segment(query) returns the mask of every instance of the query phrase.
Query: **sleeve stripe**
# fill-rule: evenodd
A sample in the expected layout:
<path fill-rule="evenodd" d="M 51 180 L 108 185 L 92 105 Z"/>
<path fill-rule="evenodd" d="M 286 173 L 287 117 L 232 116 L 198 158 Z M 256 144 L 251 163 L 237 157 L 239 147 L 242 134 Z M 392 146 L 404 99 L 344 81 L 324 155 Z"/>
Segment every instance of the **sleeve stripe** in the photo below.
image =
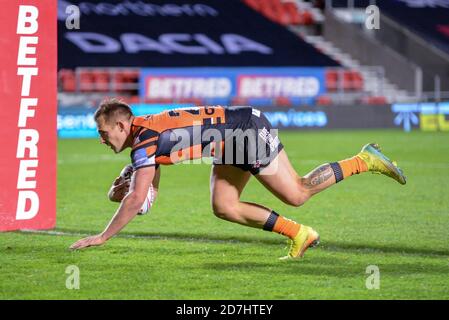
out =
<path fill-rule="evenodd" d="M 151 141 L 153 142 L 149 142 L 145 144 L 140 144 L 133 148 L 132 152 L 130 153 L 133 153 L 138 150 L 141 149 L 156 145 L 156 141 Z"/>
<path fill-rule="evenodd" d="M 139 149 L 137 154 L 132 155 L 131 160 L 132 158 L 132 164 L 135 169 L 144 166 L 148 165 L 152 165 L 156 163 L 154 155 L 150 156 L 147 156 L 147 154 L 146 150 L 142 149 Z"/>
<path fill-rule="evenodd" d="M 141 127 L 136 131 L 138 132 L 135 132 L 134 136 L 136 136 L 140 135 L 141 131 L 145 128 Z"/>
<path fill-rule="evenodd" d="M 155 137 L 142 141 L 139 143 L 133 146 L 133 149 L 136 149 L 147 143 L 155 141 L 159 140 L 158 139 L 158 137 Z"/>
<path fill-rule="evenodd" d="M 159 135 L 159 133 L 153 130 L 146 128 L 144 129 L 146 130 L 142 130 L 139 135 L 139 139 L 142 141 L 144 141 L 152 138 L 160 136 Z"/>

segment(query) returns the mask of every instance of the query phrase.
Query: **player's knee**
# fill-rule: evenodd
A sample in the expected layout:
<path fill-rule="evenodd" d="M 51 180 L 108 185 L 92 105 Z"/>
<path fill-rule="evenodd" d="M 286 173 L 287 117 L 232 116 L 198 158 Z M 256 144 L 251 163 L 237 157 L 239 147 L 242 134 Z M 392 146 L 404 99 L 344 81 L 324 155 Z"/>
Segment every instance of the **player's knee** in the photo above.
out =
<path fill-rule="evenodd" d="M 235 203 L 223 201 L 224 202 L 214 202 L 212 203 L 212 207 L 214 215 L 221 219 L 222 219 L 230 221 L 234 221 L 236 216 L 238 215 L 237 209 L 237 205 Z"/>
<path fill-rule="evenodd" d="M 299 192 L 293 193 L 294 192 L 291 193 L 285 197 L 284 201 L 285 203 L 295 207 L 298 207 L 304 204 L 310 197 L 310 195 L 306 192 Z"/>

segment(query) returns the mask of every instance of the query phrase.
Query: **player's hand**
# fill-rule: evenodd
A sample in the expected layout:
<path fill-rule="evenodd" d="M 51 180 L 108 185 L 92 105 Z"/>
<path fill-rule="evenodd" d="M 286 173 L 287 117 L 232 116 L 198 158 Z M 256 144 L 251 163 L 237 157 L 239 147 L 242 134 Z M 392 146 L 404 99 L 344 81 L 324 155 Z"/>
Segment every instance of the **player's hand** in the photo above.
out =
<path fill-rule="evenodd" d="M 117 202 L 121 202 L 126 195 L 129 191 L 130 184 L 130 180 L 126 179 L 126 181 L 123 177 L 119 176 L 121 177 L 116 178 L 108 194 L 109 199 L 112 201 Z"/>
<path fill-rule="evenodd" d="M 84 238 L 80 240 L 79 240 L 70 246 L 71 251 L 72 250 L 77 250 L 85 248 L 92 246 L 97 246 L 101 245 L 106 242 L 106 239 L 100 234 Z"/>

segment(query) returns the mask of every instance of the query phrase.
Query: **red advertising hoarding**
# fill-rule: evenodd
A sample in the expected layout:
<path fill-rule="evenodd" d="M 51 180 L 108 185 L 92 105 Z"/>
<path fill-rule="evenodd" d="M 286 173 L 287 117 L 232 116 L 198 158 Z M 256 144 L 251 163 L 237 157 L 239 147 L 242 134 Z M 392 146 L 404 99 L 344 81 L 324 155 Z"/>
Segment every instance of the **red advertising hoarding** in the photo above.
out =
<path fill-rule="evenodd" d="M 2 2 L 0 13 L 0 42 L 2 50 L 0 58 L 0 82 L 1 110 L 0 141 L 1 145 L 0 168 L 0 231 L 23 229 L 49 229 L 55 227 L 56 217 L 56 153 L 57 147 L 56 134 L 57 104 L 56 97 L 57 39 L 56 18 L 57 2 L 53 0 L 10 0 Z"/>

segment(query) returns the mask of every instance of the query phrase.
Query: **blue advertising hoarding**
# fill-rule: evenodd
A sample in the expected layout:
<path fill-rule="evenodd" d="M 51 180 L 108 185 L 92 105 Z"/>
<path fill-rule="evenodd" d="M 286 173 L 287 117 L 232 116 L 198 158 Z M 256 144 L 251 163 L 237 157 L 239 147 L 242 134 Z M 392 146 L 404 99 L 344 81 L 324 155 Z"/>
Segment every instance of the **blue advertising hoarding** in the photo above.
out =
<path fill-rule="evenodd" d="M 408 132 L 413 128 L 419 128 L 423 131 L 449 131 L 449 120 L 447 119 L 449 116 L 449 102 L 445 102 L 435 103 L 431 102 L 429 103 L 405 103 L 393 104 L 391 107 L 391 111 L 395 114 L 394 121 L 395 125 L 403 127 L 403 130 Z"/>
<path fill-rule="evenodd" d="M 95 138 L 99 136 L 97 131 L 96 124 L 94 120 L 94 116 L 95 108 L 83 106 L 71 106 L 69 107 L 59 106 L 57 120 L 57 129 L 59 138 Z M 192 105 L 186 104 L 130 104 L 134 114 L 138 116 L 140 115 L 153 114 L 159 113 L 165 110 L 176 108 L 187 107 Z"/>
<path fill-rule="evenodd" d="M 413 129 L 419 129 L 425 131 L 449 131 L 449 102 L 437 104 L 406 104 L 384 105 L 356 105 L 322 106 L 274 107 L 259 107 L 275 129 L 284 130 L 315 130 L 338 129 L 370 129 L 379 128 L 402 129 L 406 131 Z M 60 107 L 58 117 L 58 137 L 63 138 L 94 138 L 98 137 L 95 123 L 93 119 L 94 108 L 78 107 Z M 189 107 L 193 105 L 185 104 L 137 104 L 131 106 L 135 115 L 154 114 L 166 110 L 183 107 Z"/>
<path fill-rule="evenodd" d="M 58 110 L 57 121 L 57 129 L 59 138 L 90 138 L 97 137 L 98 135 L 94 118 L 94 113 L 95 109 L 82 106 L 77 106 L 63 107 L 59 106 Z"/>
<path fill-rule="evenodd" d="M 318 67 L 305 67 L 253 68 L 145 68 L 141 70 L 140 81 L 140 96 L 143 101 L 171 100 L 178 101 L 193 99 L 197 99 L 211 105 L 216 104 L 226 105 L 235 98 L 245 99 L 248 104 L 255 105 L 270 105 L 274 99 L 285 98 L 295 105 L 312 103 L 317 96 L 325 93 L 325 69 Z"/>

